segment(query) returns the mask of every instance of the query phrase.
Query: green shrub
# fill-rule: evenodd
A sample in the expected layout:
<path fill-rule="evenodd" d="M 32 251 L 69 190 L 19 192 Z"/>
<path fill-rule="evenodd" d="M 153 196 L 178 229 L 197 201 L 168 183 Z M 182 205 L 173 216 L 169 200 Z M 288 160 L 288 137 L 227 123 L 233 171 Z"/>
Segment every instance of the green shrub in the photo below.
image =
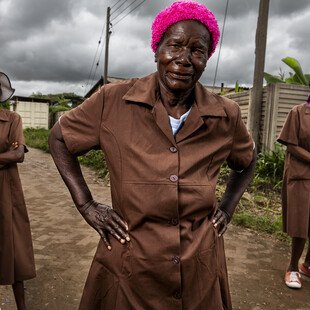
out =
<path fill-rule="evenodd" d="M 278 190 L 282 187 L 282 180 L 283 176 L 284 164 L 285 153 L 282 147 L 277 143 L 274 151 L 268 151 L 258 154 L 257 162 L 253 181 L 253 185 L 256 187 L 270 188 Z"/>
<path fill-rule="evenodd" d="M 86 166 L 90 167 L 96 171 L 100 177 L 106 179 L 108 176 L 108 170 L 106 164 L 104 155 L 102 151 L 100 150 L 91 150 L 86 154 L 82 156 L 79 157 L 79 159 L 80 163 Z"/>
<path fill-rule="evenodd" d="M 50 106 L 49 108 L 49 112 L 53 114 L 57 113 L 58 112 L 66 111 L 70 110 L 70 107 L 65 106 L 61 105 L 53 105 L 55 106 Z"/>

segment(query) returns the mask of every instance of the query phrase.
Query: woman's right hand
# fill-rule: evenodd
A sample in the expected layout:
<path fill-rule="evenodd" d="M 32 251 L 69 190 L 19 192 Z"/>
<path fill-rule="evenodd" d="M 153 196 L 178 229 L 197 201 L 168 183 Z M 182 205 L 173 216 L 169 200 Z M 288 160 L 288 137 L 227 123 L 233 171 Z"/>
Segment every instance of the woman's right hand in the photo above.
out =
<path fill-rule="evenodd" d="M 91 200 L 85 204 L 81 207 L 78 207 L 78 209 L 81 214 L 90 226 L 92 226 L 100 235 L 108 250 L 112 249 L 109 239 L 108 234 L 112 235 L 116 239 L 122 244 L 130 241 L 130 238 L 128 234 L 128 226 L 114 210 L 110 206 L 99 203 L 93 200 Z"/>

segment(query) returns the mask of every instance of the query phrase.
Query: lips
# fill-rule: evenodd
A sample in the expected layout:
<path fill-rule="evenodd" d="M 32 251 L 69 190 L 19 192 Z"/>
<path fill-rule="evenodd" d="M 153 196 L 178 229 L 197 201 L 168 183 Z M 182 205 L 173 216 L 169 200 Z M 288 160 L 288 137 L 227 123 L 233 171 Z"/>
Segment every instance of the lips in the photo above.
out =
<path fill-rule="evenodd" d="M 168 73 L 172 78 L 180 80 L 187 80 L 192 78 L 192 73 L 188 72 L 178 72 L 174 71 L 176 72 L 170 72 Z"/>

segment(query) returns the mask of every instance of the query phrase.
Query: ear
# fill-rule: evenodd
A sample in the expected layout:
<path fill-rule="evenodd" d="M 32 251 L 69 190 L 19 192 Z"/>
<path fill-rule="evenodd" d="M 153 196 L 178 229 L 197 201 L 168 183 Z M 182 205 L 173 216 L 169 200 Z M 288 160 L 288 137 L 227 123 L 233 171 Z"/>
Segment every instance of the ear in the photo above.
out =
<path fill-rule="evenodd" d="M 154 58 L 156 64 L 158 61 L 158 52 L 156 51 L 154 55 Z"/>

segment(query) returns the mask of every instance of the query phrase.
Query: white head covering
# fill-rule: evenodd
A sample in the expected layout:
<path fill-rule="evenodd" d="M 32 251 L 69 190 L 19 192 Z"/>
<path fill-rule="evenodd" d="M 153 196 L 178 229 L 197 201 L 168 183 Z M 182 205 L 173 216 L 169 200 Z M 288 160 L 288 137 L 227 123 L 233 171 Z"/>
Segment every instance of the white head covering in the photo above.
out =
<path fill-rule="evenodd" d="M 0 72 L 0 102 L 4 102 L 9 99 L 10 99 L 13 94 L 15 90 L 15 89 L 12 88 L 11 85 L 10 81 L 8 77 L 5 73 Z"/>

